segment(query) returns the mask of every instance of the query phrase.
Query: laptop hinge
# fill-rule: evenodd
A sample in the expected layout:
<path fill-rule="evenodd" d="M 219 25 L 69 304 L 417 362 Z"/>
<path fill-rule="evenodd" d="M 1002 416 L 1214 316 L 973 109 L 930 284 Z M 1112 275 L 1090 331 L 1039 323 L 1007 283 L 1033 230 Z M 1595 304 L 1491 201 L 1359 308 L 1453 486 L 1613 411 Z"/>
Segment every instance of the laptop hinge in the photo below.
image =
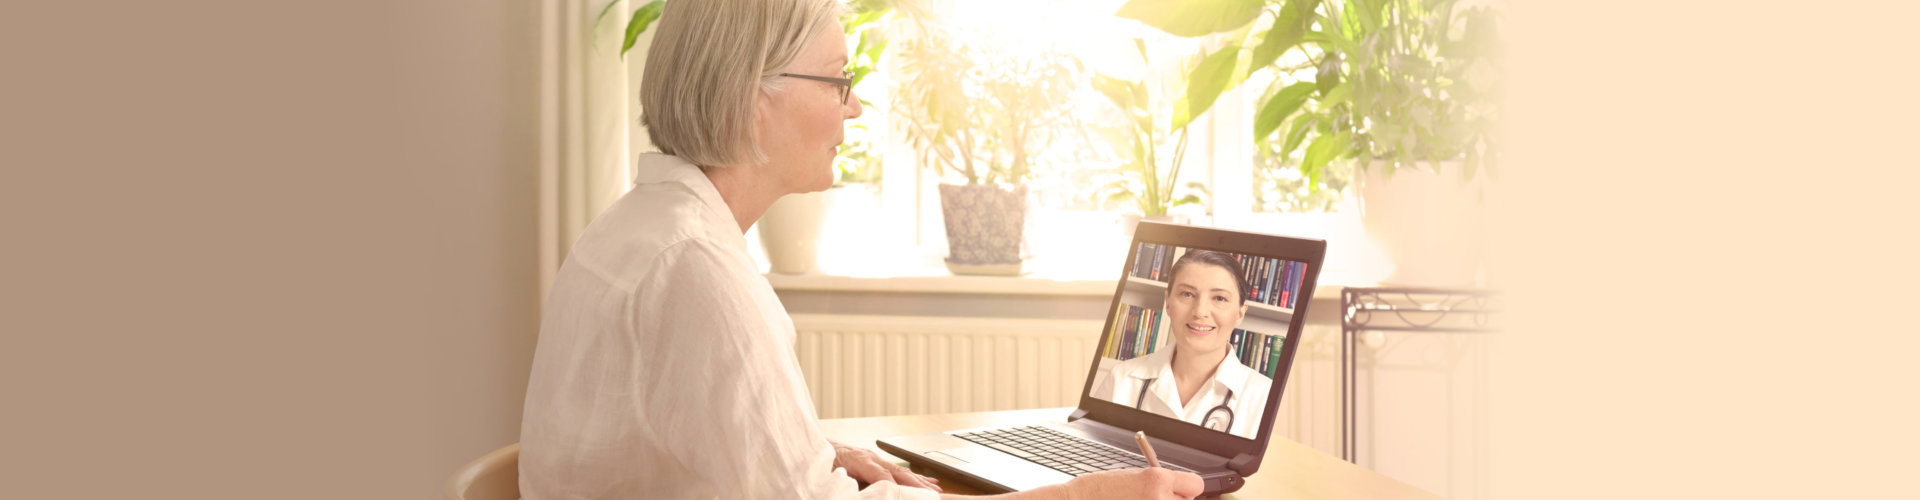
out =
<path fill-rule="evenodd" d="M 1077 408 L 1068 415 L 1068 421 L 1071 422 L 1079 420 L 1086 417 L 1088 413 L 1085 409 Z"/>
<path fill-rule="evenodd" d="M 1237 455 L 1228 461 L 1225 466 L 1229 469 L 1234 471 L 1244 477 L 1250 475 L 1249 466 L 1257 460 L 1260 456 L 1243 453 Z"/>

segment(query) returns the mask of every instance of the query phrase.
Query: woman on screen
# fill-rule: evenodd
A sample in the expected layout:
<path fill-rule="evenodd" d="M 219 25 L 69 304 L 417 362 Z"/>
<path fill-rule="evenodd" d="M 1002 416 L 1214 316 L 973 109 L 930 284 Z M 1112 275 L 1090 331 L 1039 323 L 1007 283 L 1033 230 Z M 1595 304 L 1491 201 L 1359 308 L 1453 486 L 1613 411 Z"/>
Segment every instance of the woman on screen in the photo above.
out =
<path fill-rule="evenodd" d="M 1118 363 L 1092 390 L 1095 397 L 1251 439 L 1257 436 L 1272 379 L 1242 364 L 1228 338 L 1246 314 L 1247 284 L 1237 259 L 1225 253 L 1195 249 L 1181 256 L 1171 268 L 1163 313 L 1175 341 L 1170 348 Z"/>

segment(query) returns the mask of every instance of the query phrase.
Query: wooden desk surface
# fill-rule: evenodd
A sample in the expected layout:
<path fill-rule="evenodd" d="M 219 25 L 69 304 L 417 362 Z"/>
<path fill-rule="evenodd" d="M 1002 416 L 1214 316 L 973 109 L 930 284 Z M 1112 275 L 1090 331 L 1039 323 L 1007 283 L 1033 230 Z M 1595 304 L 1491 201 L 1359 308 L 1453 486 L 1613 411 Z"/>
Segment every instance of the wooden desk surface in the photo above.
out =
<path fill-rule="evenodd" d="M 1439 500 L 1438 496 L 1287 439 L 1275 438 L 1269 445 L 1260 470 L 1248 479 L 1245 487 L 1224 497 L 1228 499 L 1277 499 L 1300 500 L 1330 499 L 1411 500 Z M 819 425 L 826 437 L 845 444 L 865 447 L 879 451 L 875 441 L 886 437 L 1029 422 L 1064 421 L 1071 408 L 1044 409 L 951 414 L 837 419 L 822 420 Z M 950 477 L 916 467 L 917 472 L 939 478 L 947 493 L 980 494 Z M 886 458 L 898 459 L 881 451 Z"/>

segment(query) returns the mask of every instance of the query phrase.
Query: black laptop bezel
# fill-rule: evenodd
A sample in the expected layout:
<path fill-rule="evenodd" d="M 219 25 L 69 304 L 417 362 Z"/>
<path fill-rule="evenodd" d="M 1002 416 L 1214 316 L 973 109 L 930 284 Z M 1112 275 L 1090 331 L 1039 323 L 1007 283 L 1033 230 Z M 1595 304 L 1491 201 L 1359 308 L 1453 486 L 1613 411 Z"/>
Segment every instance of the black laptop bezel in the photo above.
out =
<path fill-rule="evenodd" d="M 1096 355 L 1088 370 L 1079 405 L 1086 418 L 1128 429 L 1154 429 L 1153 437 L 1231 459 L 1238 456 L 1250 457 L 1250 462 L 1234 468 L 1244 476 L 1258 469 L 1273 431 L 1273 423 L 1298 347 L 1325 254 L 1326 243 L 1322 240 L 1142 221 L 1136 228 L 1125 262 L 1133 262 L 1141 243 L 1163 244 L 1189 248 L 1221 251 L 1302 262 L 1307 265 L 1299 292 L 1301 296 L 1284 340 L 1280 368 L 1269 392 L 1257 439 L 1248 439 L 1100 399 L 1090 395 L 1102 356 Z M 1127 285 L 1123 268 L 1098 345 L 1105 345 L 1112 331 L 1121 295 Z"/>

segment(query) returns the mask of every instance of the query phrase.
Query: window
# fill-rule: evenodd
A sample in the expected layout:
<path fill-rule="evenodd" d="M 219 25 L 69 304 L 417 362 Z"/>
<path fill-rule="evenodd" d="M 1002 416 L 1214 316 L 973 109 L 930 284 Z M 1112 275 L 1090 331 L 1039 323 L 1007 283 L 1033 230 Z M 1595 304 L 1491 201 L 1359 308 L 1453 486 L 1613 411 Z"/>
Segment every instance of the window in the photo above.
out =
<path fill-rule="evenodd" d="M 1041 276 L 1074 279 L 1106 279 L 1126 251 L 1122 214 L 1139 212 L 1128 203 L 1108 199 L 1102 191 L 1121 159 L 1095 129 L 1126 124 L 1126 115 L 1091 85 L 1093 74 L 1146 83 L 1160 127 L 1165 127 L 1194 59 L 1219 40 L 1181 38 L 1111 15 L 1125 0 L 968 0 L 927 2 L 927 14 L 952 36 L 987 57 L 1035 58 L 1054 53 L 1072 56 L 1082 68 L 1074 87 L 1060 105 L 1076 124 L 1036 151 L 1028 229 L 1029 271 Z M 853 91 L 868 106 L 863 116 L 850 122 L 841 161 L 843 187 L 828 194 L 819 248 L 819 270 L 832 275 L 883 276 L 945 273 L 941 260 L 948 253 L 937 186 L 945 179 L 922 164 L 907 136 L 896 96 L 909 83 L 901 78 L 901 39 L 911 35 L 905 14 L 894 12 L 883 29 L 890 40 L 883 56 Z M 1177 184 L 1197 182 L 1206 186 L 1207 204 L 1173 207 L 1168 213 L 1186 216 L 1192 223 L 1234 229 L 1318 237 L 1330 241 L 1329 270 L 1378 267 L 1378 261 L 1357 223 L 1357 203 L 1346 195 L 1346 178 L 1326 182 L 1332 189 L 1312 192 L 1294 168 L 1276 168 L 1281 161 L 1260 149 L 1275 149 L 1251 136 L 1255 106 L 1274 81 L 1295 76 L 1258 74 L 1223 95 L 1190 126 Z M 849 36 L 849 52 L 861 60 L 863 36 Z M 1173 150 L 1176 142 L 1171 134 L 1159 137 L 1160 149 Z M 1338 165 L 1335 174 L 1351 172 L 1351 165 Z M 636 86 L 640 58 L 632 58 Z M 1134 39 L 1144 40 L 1144 59 Z M 644 134 L 637 134 L 635 144 L 645 144 Z"/>

